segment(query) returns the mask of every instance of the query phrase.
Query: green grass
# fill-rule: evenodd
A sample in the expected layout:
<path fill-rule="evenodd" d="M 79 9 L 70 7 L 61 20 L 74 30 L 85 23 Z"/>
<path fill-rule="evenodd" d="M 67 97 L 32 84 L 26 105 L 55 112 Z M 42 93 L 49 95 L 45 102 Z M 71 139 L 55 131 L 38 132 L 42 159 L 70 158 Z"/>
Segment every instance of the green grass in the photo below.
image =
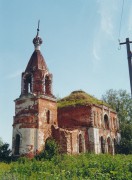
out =
<path fill-rule="evenodd" d="M 85 179 L 90 180 L 108 180 L 112 179 L 117 180 L 128 180 L 132 179 L 132 155 L 117 155 L 113 156 L 109 155 L 102 155 L 104 154 L 99 155 L 89 154 L 85 153 L 87 154 L 75 155 L 77 156 L 64 155 L 60 155 L 53 157 L 52 161 L 46 160 L 44 160 L 38 161 L 34 159 L 33 160 L 23 159 L 23 158 L 15 162 L 9 163 L 11 164 L 0 163 L 0 179 L 3 180 L 45 180 L 43 179 L 50 180 L 81 180 Z"/>
<path fill-rule="evenodd" d="M 58 101 L 58 107 L 61 108 L 69 106 L 85 105 L 93 105 L 91 104 L 100 105 L 104 105 L 110 107 L 109 105 L 102 101 L 88 94 L 81 90 L 77 91 L 74 91 L 68 96 Z"/>

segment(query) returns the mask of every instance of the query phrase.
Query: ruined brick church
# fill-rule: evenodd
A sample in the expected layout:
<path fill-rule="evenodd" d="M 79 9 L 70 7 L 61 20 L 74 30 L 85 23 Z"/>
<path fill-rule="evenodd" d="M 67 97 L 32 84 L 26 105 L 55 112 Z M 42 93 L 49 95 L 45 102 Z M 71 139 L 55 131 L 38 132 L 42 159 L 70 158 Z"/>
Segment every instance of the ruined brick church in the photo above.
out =
<path fill-rule="evenodd" d="M 110 106 L 99 100 L 82 91 L 74 91 L 68 96 L 58 101 L 58 102 L 53 94 L 52 89 L 52 80 L 53 76 L 49 71 L 40 50 L 40 45 L 42 44 L 42 40 L 39 36 L 39 30 L 38 28 L 36 37 L 33 40 L 33 42 L 35 49 L 29 61 L 25 70 L 22 74 L 21 81 L 21 93 L 19 97 L 15 101 L 15 114 L 13 124 L 12 151 L 14 155 L 18 156 L 24 155 L 29 157 L 33 157 L 44 149 L 45 144 L 47 139 L 54 138 L 60 146 L 63 153 L 76 154 L 84 152 L 105 153 L 115 154 L 115 144 L 118 140 L 119 132 L 119 125 L 117 115 L 115 111 L 109 107 Z"/>

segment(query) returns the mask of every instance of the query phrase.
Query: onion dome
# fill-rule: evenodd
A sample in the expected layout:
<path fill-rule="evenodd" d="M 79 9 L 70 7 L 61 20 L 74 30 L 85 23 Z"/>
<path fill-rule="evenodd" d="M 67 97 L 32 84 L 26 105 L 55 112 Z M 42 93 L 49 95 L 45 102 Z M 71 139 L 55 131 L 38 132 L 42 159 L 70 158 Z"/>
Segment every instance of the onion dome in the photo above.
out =
<path fill-rule="evenodd" d="M 35 50 L 40 50 L 40 45 L 41 45 L 43 41 L 42 40 L 39 36 L 39 25 L 40 21 L 38 21 L 37 35 L 36 36 L 33 40 L 33 45 L 34 43 Z"/>

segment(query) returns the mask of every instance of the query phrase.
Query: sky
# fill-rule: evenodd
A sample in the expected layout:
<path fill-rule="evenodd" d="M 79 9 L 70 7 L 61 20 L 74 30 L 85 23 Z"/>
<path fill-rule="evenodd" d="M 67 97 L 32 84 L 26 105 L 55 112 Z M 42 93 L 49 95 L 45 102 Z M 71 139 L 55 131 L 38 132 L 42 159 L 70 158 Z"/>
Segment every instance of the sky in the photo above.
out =
<path fill-rule="evenodd" d="M 43 44 L 41 46 L 41 52 L 44 57 L 50 72 L 53 74 L 53 91 L 54 95 L 61 98 L 68 95 L 75 90 L 82 90 L 100 99 L 105 92 L 110 89 L 116 89 L 114 90 L 125 89 L 130 94 L 130 87 L 128 65 L 125 45 L 120 48 L 118 41 L 119 38 L 122 43 L 128 37 L 132 40 L 132 0 L 124 0 L 124 7 L 123 5 L 123 0 L 36 0 L 21 0 L 0 0 L 0 82 L 0 136 L 3 140 L 11 145 L 12 141 L 12 131 L 13 117 L 15 114 L 15 107 L 14 100 L 20 96 L 21 90 L 21 74 L 25 69 L 28 62 L 34 50 L 32 40 L 36 35 L 37 23 L 40 18 L 40 36 L 43 40 Z M 123 7 L 123 12 L 121 17 L 122 7 Z"/>

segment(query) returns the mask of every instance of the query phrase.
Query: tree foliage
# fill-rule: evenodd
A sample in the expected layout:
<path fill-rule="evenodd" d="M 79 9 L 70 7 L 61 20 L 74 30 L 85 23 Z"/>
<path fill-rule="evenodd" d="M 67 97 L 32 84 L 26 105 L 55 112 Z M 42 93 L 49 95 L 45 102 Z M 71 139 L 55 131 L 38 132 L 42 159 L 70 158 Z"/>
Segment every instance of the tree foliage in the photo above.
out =
<path fill-rule="evenodd" d="M 119 146 L 118 147 L 118 152 L 121 153 L 128 154 L 132 154 L 132 100 L 130 94 L 127 93 L 126 90 L 115 90 L 111 89 L 107 91 L 106 92 L 102 97 L 103 101 L 104 101 L 109 104 L 110 104 L 111 107 L 116 110 L 119 120 L 120 124 L 121 136 L 121 141 Z"/>
<path fill-rule="evenodd" d="M 127 93 L 126 90 L 117 90 L 119 91 L 111 89 L 107 91 L 106 92 L 102 97 L 103 101 L 104 101 L 110 105 L 111 105 L 112 108 L 117 111 L 118 117 L 120 121 L 120 123 L 131 123 L 132 117 L 132 100 L 130 94 Z"/>
<path fill-rule="evenodd" d="M 121 125 L 121 137 L 122 135 L 121 142 L 120 143 L 118 152 L 120 153 L 127 154 L 132 154 L 132 123 L 127 124 L 129 123 L 125 123 Z"/>
<path fill-rule="evenodd" d="M 2 161 L 9 162 L 11 159 L 11 150 L 9 148 L 9 144 L 5 143 L 3 143 L 0 147 L 0 161 Z"/>

